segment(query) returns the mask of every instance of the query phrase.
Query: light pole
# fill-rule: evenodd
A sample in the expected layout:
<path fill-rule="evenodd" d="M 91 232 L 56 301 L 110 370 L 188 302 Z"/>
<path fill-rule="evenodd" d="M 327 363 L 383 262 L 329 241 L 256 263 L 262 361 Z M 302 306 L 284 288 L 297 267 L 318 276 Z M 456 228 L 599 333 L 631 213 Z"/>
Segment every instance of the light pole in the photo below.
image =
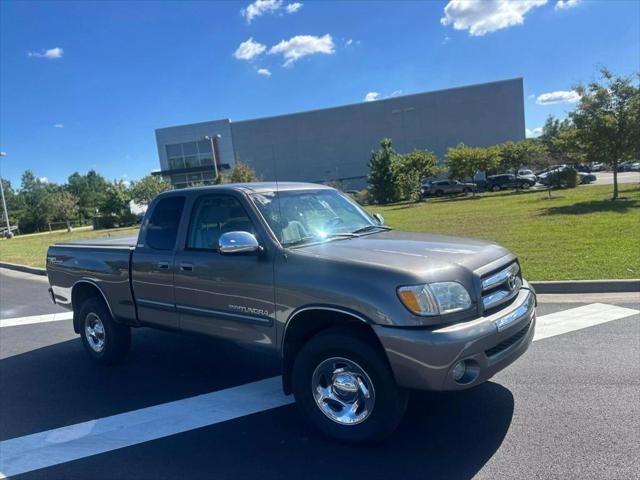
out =
<path fill-rule="evenodd" d="M 2 201 L 4 215 L 6 224 L 7 231 L 4 236 L 9 239 L 13 238 L 13 234 L 11 230 L 9 218 L 7 209 L 2 180 L 0 176 L 0 193 Z M 0 152 L 0 157 L 4 157 L 7 155 L 6 152 Z"/>
<path fill-rule="evenodd" d="M 218 169 L 218 164 L 217 166 L 218 159 L 216 154 L 216 150 L 214 142 L 215 141 L 219 140 L 222 136 L 219 134 L 215 134 L 217 135 L 211 136 L 208 135 L 204 137 L 206 139 L 204 140 L 209 140 L 211 144 L 212 154 L 214 162 L 214 171 L 215 175 L 214 179 L 217 179 L 219 174 Z"/>

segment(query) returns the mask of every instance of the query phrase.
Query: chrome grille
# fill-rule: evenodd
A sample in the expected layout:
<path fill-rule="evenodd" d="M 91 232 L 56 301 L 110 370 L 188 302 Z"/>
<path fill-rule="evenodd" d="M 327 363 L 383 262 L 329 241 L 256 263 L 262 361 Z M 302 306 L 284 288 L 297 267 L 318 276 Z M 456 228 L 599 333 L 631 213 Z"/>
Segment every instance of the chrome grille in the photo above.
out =
<path fill-rule="evenodd" d="M 518 293 L 522 286 L 522 280 L 520 274 L 520 269 L 518 263 L 514 262 L 499 271 L 489 274 L 482 278 L 482 299 L 483 307 L 485 311 L 495 308 L 507 302 L 515 297 Z"/>

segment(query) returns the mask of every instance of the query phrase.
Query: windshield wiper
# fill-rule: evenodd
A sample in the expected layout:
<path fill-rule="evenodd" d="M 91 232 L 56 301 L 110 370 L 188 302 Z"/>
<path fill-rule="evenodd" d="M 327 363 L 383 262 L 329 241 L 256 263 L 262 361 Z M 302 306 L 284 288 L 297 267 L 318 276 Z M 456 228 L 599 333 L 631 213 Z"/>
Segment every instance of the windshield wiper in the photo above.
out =
<path fill-rule="evenodd" d="M 364 233 L 372 230 L 378 228 L 385 230 L 391 230 L 391 228 L 386 226 L 378 225 L 368 225 L 357 229 L 350 233 L 354 234 L 363 233 Z"/>

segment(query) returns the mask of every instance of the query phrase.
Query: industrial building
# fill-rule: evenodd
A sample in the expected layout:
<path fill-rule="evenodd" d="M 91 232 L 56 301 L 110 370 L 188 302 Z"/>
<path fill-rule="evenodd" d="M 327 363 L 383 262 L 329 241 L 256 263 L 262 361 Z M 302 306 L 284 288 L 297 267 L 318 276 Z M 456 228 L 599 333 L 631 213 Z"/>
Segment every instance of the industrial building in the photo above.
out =
<path fill-rule="evenodd" d="M 471 146 L 489 146 L 508 141 L 519 141 L 525 139 L 523 81 L 519 78 L 488 83 L 395 97 L 375 101 L 256 119 L 233 121 L 227 119 L 156 129 L 156 137 L 161 175 L 177 187 L 181 187 L 213 180 L 218 172 L 232 167 L 237 160 L 252 166 L 263 180 L 329 182 L 339 182 L 346 188 L 360 188 L 365 186 L 370 154 L 384 137 L 392 139 L 394 149 L 401 153 L 417 149 L 431 150 L 442 160 L 448 148 L 461 142 Z"/>

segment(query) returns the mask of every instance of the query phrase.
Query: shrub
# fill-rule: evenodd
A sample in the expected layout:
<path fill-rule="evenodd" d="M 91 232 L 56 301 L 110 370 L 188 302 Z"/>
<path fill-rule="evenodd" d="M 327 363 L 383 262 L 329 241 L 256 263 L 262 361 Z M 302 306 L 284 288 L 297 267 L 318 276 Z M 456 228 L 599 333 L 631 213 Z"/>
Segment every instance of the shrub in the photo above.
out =
<path fill-rule="evenodd" d="M 574 188 L 578 185 L 579 181 L 579 177 L 578 172 L 573 168 L 569 167 L 562 170 L 550 173 L 548 177 L 549 185 L 554 187 L 563 188 L 561 187 L 570 188 Z"/>

